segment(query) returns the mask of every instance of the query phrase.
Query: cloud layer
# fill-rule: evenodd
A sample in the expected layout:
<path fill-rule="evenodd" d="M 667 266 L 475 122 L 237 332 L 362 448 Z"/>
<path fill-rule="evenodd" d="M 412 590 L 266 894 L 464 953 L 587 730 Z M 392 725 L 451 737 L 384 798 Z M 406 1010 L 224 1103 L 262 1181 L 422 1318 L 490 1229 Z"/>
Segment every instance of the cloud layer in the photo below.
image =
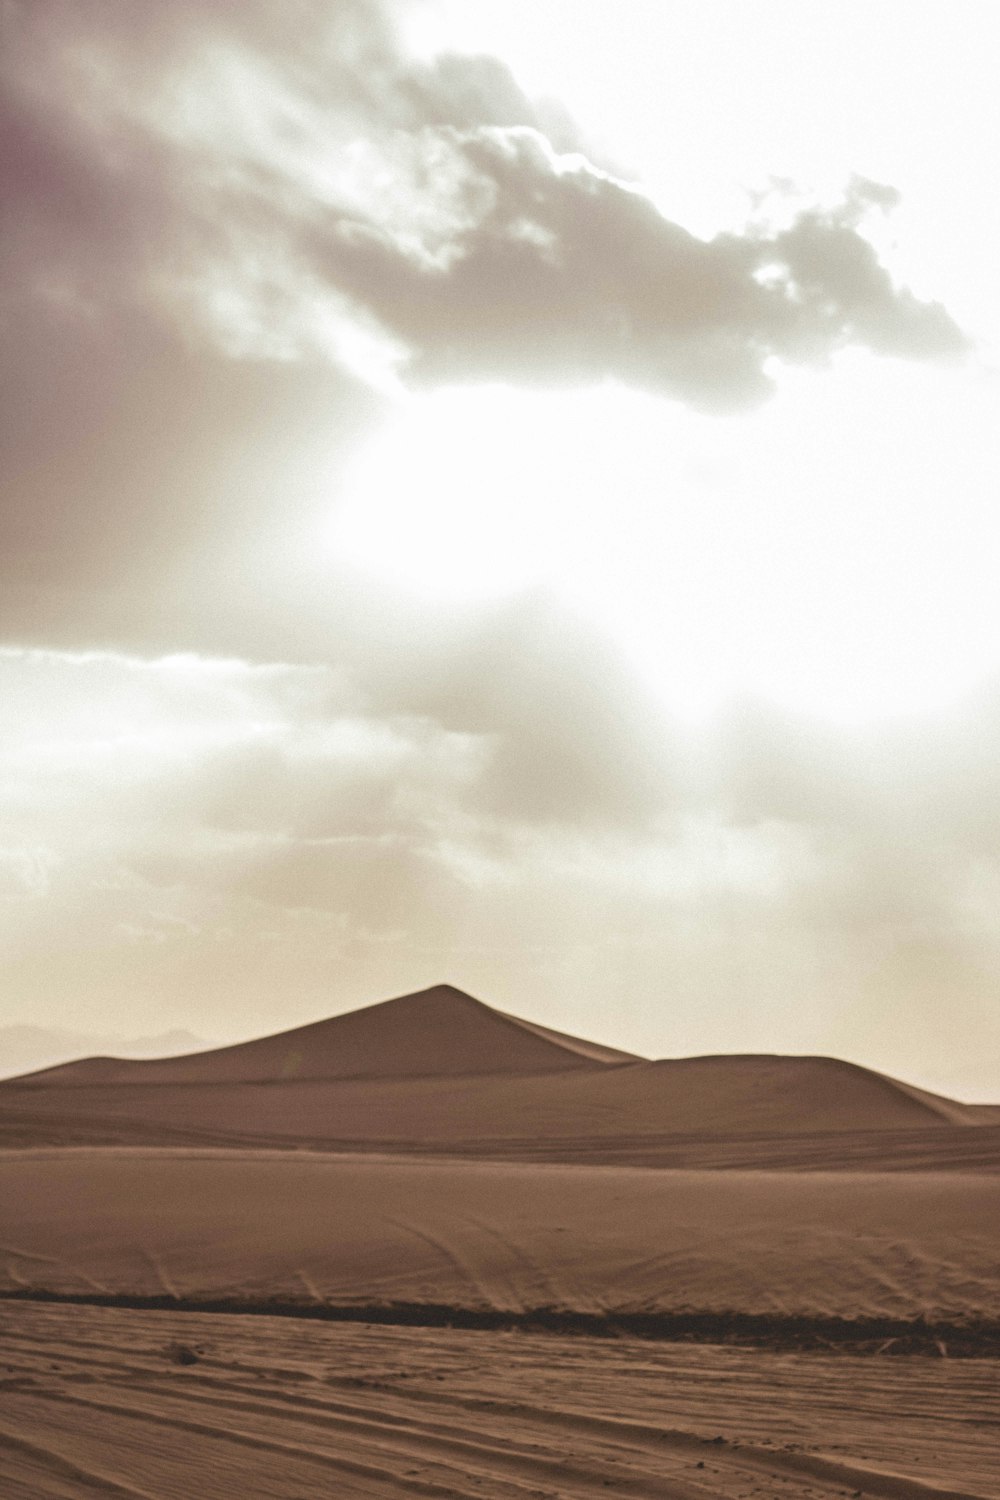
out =
<path fill-rule="evenodd" d="M 865 212 L 891 206 L 891 190 L 857 181 L 838 205 L 807 207 L 703 241 L 672 221 L 637 187 L 587 158 L 584 137 L 558 110 L 529 100 L 504 65 L 490 57 L 411 57 L 384 8 L 357 0 L 343 6 L 193 5 L 177 0 L 140 15 L 96 0 L 15 0 L 7 7 L 5 185 L 17 202 L 11 257 L 13 276 L 36 297 L 80 316 L 142 310 L 234 357 L 327 361 L 373 379 L 421 384 L 483 379 L 552 384 L 592 383 L 611 378 L 712 410 L 751 405 L 769 393 L 769 361 L 813 362 L 851 344 L 912 359 L 960 353 L 965 339 L 943 308 L 897 287 L 860 230 Z"/>
<path fill-rule="evenodd" d="M 0 290 L 6 404 L 0 451 L 6 486 L 0 509 L 0 639 L 236 649 L 282 654 L 335 628 L 318 605 L 294 642 L 303 602 L 290 547 L 334 501 L 344 456 L 384 409 L 380 387 L 495 380 L 525 385 L 633 384 L 712 411 L 751 405 L 768 394 L 773 360 L 820 362 L 848 343 L 914 359 L 958 353 L 964 339 L 946 312 L 896 286 L 862 232 L 865 214 L 892 209 L 892 191 L 856 181 L 842 202 L 822 208 L 785 199 L 738 231 L 698 240 L 591 152 L 581 131 L 554 103 L 529 99 L 504 63 L 486 56 L 417 56 L 404 38 L 411 7 L 355 0 L 342 4 L 167 0 L 154 8 L 123 7 L 106 0 L 8 0 L 2 12 L 0 176 L 6 207 Z"/>
<path fill-rule="evenodd" d="M 849 734 L 747 703 L 696 732 L 665 724 L 609 661 L 601 669 L 607 692 L 595 710 L 582 641 L 564 620 L 534 618 L 538 667 L 517 656 L 493 691 L 472 671 L 442 698 L 430 674 L 401 694 L 360 671 L 118 656 L 7 652 L 0 659 L 6 715 L 0 751 L 5 817 L 0 876 L 7 988 L 13 1018 L 57 1021 L 68 1012 L 92 1027 L 151 1029 L 169 1022 L 243 1036 L 445 977 L 508 1006 L 659 1054 L 715 1049 L 832 1051 L 931 1081 L 936 1052 L 955 1066 L 1000 1046 L 991 978 L 999 958 L 1000 831 L 978 812 L 999 802 L 1000 714 L 996 693 L 984 694 L 951 724 L 927 719 Z M 498 658 L 513 622 L 503 617 L 481 642 L 480 665 Z"/>
<path fill-rule="evenodd" d="M 418 56 L 404 39 L 410 5 L 166 1 L 151 9 L 94 0 L 9 0 L 2 10 L 0 176 L 6 207 L 0 281 L 5 419 L 0 437 L 0 639 L 279 653 L 321 650 L 342 622 L 328 599 L 305 601 L 294 548 L 334 502 L 344 457 L 384 410 L 382 387 L 497 379 L 521 385 L 633 384 L 707 410 L 747 407 L 767 396 L 773 360 L 821 362 L 847 343 L 913 359 L 958 353 L 964 339 L 945 311 L 897 287 L 862 232 L 866 214 L 892 209 L 892 190 L 857 181 L 841 202 L 823 208 L 783 198 L 740 230 L 698 240 L 591 151 L 582 132 L 554 103 L 529 99 L 504 63 L 485 56 Z"/>

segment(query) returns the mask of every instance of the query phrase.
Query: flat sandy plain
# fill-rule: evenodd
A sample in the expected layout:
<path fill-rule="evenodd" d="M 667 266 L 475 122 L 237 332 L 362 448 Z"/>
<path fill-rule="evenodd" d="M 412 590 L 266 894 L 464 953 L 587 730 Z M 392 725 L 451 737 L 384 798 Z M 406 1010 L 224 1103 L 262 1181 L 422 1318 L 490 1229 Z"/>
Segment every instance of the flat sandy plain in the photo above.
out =
<path fill-rule="evenodd" d="M 598 1493 L 665 1497 L 1000 1496 L 1000 1110 L 960 1105 L 830 1058 L 713 1058 L 651 1063 L 528 1025 L 443 987 L 259 1042 L 154 1064 L 91 1059 L 0 1086 L 0 1495 L 16 1497 L 81 1496 L 582 1496 Z"/>

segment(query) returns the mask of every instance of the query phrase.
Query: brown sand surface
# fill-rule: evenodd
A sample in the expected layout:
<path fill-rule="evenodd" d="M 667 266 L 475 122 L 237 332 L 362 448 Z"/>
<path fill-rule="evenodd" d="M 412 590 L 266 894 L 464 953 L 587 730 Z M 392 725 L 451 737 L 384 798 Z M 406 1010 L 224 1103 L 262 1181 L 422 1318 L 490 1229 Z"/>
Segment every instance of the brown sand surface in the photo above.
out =
<path fill-rule="evenodd" d="M 736 1056 L 649 1062 L 532 1025 L 443 986 L 256 1042 L 149 1064 L 94 1058 L 0 1085 L 0 1495 L 17 1500 L 103 1495 L 131 1497 L 331 1496 L 561 1497 L 613 1493 L 691 1500 L 952 1495 L 997 1500 L 998 1365 L 982 1356 L 1000 1347 L 1000 1110 L 960 1105 L 855 1065 L 827 1058 Z"/>
<path fill-rule="evenodd" d="M 92 1058 L 0 1087 L 0 1496 L 23 1500 L 51 1497 L 330 1496 L 570 1497 L 609 1493 L 691 1500 L 1000 1497 L 1000 1379 L 994 1354 L 1000 1345 L 1000 1110 L 963 1106 L 836 1059 L 733 1056 L 648 1062 L 525 1023 L 442 986 L 276 1037 L 149 1065 Z M 682 1331 L 704 1343 L 666 1343 Z"/>
<path fill-rule="evenodd" d="M 612 1494 L 663 1500 L 815 1500 L 849 1496 L 901 1500 L 994 1500 L 998 1493 L 996 1365 L 988 1361 L 761 1353 L 720 1347 L 511 1333 L 320 1324 L 292 1319 L 5 1304 L 0 1312 L 0 1489 L 6 1500 L 69 1500 L 100 1495 L 132 1500 L 228 1500 L 238 1495 L 270 1500 L 428 1495 L 491 1500 L 549 1500 Z"/>
<path fill-rule="evenodd" d="M 0 1097 L 0 1147 L 140 1145 L 172 1145 L 331 1150 L 527 1161 L 546 1161 L 704 1169 L 875 1171 L 1000 1171 L 1000 1125 L 942 1130 L 934 1126 L 895 1130 L 740 1132 L 725 1136 L 706 1131 L 542 1135 L 449 1134 L 444 1119 L 441 1133 L 406 1138 L 348 1133 L 331 1100 L 330 1112 L 319 1116 L 313 1101 L 303 1097 L 304 1085 L 288 1096 L 247 1097 L 243 1090 L 221 1100 L 204 1090 L 103 1091 L 76 1110 L 67 1110 L 65 1094 L 39 1089 Z"/>
<path fill-rule="evenodd" d="M 763 1057 L 710 1059 L 539 1075 L 500 1075 L 247 1084 L 0 1085 L 0 1142 L 12 1145 L 91 1143 L 296 1145 L 510 1157 L 704 1167 L 909 1168 L 1000 1167 L 1000 1113 L 954 1105 L 967 1113 L 953 1119 L 878 1075 L 827 1059 Z"/>
<path fill-rule="evenodd" d="M 1000 1297 L 1000 1180 L 995 1174 L 966 1172 L 869 1173 L 659 1170 L 626 1167 L 171 1148 L 36 1149 L 0 1153 L 0 1288 L 66 1293 L 353 1306 L 420 1304 L 519 1314 L 545 1307 L 601 1316 L 620 1312 L 738 1314 L 784 1319 L 921 1320 L 950 1325 L 996 1323 Z"/>

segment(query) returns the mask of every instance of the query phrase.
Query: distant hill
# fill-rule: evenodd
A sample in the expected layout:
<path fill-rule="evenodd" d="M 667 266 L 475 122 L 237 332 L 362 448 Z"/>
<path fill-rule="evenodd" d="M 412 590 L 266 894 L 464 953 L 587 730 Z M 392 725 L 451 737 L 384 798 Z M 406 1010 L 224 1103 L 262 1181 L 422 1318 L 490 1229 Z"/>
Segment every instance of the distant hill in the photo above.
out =
<path fill-rule="evenodd" d="M 548 1073 L 596 1068 L 637 1061 L 634 1055 L 569 1036 L 505 1014 L 446 984 L 256 1040 L 184 1056 L 148 1061 L 97 1056 L 34 1072 L 26 1081 L 39 1085 L 78 1086 L 134 1083 L 157 1084 L 275 1082 Z"/>
<path fill-rule="evenodd" d="M 128 1058 L 152 1058 L 205 1049 L 211 1042 L 186 1030 L 174 1029 L 153 1036 L 135 1037 L 119 1034 L 84 1033 L 25 1024 L 0 1025 L 0 1080 L 43 1069 L 47 1069 L 97 1053 L 109 1053 Z"/>

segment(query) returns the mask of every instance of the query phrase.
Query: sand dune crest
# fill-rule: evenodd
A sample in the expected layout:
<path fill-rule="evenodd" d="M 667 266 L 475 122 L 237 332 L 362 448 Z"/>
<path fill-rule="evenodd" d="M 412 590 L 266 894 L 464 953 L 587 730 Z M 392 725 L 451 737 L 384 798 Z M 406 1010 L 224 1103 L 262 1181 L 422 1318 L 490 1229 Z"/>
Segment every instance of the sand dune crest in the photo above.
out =
<path fill-rule="evenodd" d="M 29 1075 L 33 1083 L 66 1085 L 128 1083 L 250 1083 L 333 1079 L 547 1073 L 633 1061 L 633 1055 L 553 1031 L 501 1012 L 451 986 L 444 984 L 270 1036 L 205 1052 L 153 1061 L 92 1057 Z"/>

